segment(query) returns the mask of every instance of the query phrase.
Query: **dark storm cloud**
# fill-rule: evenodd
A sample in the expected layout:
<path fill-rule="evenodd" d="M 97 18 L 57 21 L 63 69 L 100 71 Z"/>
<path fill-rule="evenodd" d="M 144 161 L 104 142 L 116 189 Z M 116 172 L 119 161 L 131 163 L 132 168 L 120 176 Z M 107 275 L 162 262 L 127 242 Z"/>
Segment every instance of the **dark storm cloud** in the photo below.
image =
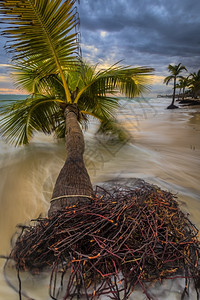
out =
<path fill-rule="evenodd" d="M 187 63 L 189 67 L 198 69 L 200 66 L 200 36 L 199 32 L 200 26 L 200 0 L 153 0 L 108 0 L 97 0 L 93 1 L 89 0 L 82 0 L 79 8 L 81 22 L 82 40 L 83 44 L 90 45 L 94 45 L 98 50 L 97 55 L 97 59 L 104 59 L 110 55 L 117 60 L 124 59 L 126 63 L 145 65 L 153 65 L 161 70 L 170 63 Z M 108 34 L 103 37 L 100 34 L 103 30 Z"/>
<path fill-rule="evenodd" d="M 80 27 L 83 57 L 97 64 L 97 62 L 110 64 L 122 60 L 124 64 L 155 67 L 157 75 L 168 76 L 167 67 L 169 63 L 175 64 L 182 63 L 187 67 L 189 72 L 197 71 L 200 67 L 200 0 L 80 0 L 78 7 L 81 25 Z M 10 60 L 3 49 L 6 40 L 1 37 L 0 42 L 0 76 L 7 76 L 8 72 L 5 65 Z"/>

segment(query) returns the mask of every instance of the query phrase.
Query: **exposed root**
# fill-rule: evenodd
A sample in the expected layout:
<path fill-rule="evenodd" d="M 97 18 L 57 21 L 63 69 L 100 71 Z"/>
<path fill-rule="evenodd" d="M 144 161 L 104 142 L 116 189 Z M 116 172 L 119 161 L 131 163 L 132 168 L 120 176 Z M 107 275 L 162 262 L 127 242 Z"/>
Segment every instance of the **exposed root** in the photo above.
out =
<path fill-rule="evenodd" d="M 34 272 L 40 272 L 49 267 L 51 271 L 50 288 L 50 296 L 54 299 L 97 299 L 102 295 L 110 295 L 110 299 L 127 299 L 134 290 L 135 286 L 139 284 L 149 300 L 151 298 L 145 283 L 151 281 L 162 281 L 162 279 L 173 279 L 179 277 L 185 278 L 185 288 L 181 297 L 188 293 L 188 282 L 193 279 L 198 299 L 199 281 L 199 270 L 200 245 L 197 238 L 198 230 L 179 208 L 174 195 L 144 182 L 142 187 L 133 189 L 129 188 L 119 188 L 109 192 L 97 187 L 96 196 L 89 205 L 75 205 L 67 207 L 50 218 L 38 218 L 32 226 L 22 228 L 24 233 L 19 236 L 13 249 L 10 258 L 15 260 L 17 269 Z M 61 294 L 61 287 L 64 288 Z"/>

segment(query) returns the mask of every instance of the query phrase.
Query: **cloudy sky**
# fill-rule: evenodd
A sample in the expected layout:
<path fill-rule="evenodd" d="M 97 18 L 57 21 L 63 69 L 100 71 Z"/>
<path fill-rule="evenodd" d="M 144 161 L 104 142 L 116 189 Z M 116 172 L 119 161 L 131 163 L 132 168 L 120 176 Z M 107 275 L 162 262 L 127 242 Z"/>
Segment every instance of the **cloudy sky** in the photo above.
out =
<path fill-rule="evenodd" d="M 200 69 L 200 0 L 81 0 L 78 8 L 80 16 L 81 26 L 80 26 L 83 57 L 92 62 L 103 66 L 107 66 L 121 60 L 124 65 L 143 66 L 149 66 L 155 68 L 155 75 L 153 90 L 156 93 L 169 91 L 169 87 L 162 85 L 163 78 L 168 75 L 167 68 L 168 64 L 174 64 L 183 63 L 188 69 L 189 73 Z M 6 41 L 3 37 L 0 37 L 0 93 L 15 93 L 17 92 L 8 74 L 7 64 L 9 63 L 9 58 L 3 47 Z"/>

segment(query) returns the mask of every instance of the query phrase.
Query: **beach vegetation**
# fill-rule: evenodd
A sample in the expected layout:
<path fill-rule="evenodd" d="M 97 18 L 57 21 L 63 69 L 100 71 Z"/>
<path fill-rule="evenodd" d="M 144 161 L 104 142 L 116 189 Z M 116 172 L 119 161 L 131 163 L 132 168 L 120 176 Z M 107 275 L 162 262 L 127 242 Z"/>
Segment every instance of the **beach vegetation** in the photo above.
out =
<path fill-rule="evenodd" d="M 192 98 L 197 99 L 200 94 L 200 70 L 199 70 L 196 72 L 191 73 L 188 77 L 189 86 L 191 91 L 192 97 Z"/>
<path fill-rule="evenodd" d="M 170 109 L 179 108 L 175 105 L 174 105 L 176 93 L 176 89 L 177 79 L 184 79 L 182 78 L 184 77 L 179 74 L 183 71 L 187 71 L 186 67 L 180 63 L 177 65 L 173 65 L 169 64 L 168 66 L 168 70 L 171 74 L 164 79 L 164 82 L 167 86 L 172 80 L 173 84 L 173 90 L 172 101 L 170 105 L 166 108 Z"/>
<path fill-rule="evenodd" d="M 182 98 L 183 102 L 185 100 L 185 96 L 186 88 L 188 88 L 190 84 L 190 81 L 188 77 L 183 77 L 179 79 L 178 87 L 180 88 L 180 92 L 182 90 L 181 96 L 182 94 Z"/>

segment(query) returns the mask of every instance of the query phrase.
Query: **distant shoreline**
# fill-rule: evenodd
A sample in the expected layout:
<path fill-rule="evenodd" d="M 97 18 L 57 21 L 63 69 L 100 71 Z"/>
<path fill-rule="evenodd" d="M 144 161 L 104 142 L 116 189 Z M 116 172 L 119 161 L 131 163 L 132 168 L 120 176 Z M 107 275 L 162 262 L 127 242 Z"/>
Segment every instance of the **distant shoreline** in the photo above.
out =
<path fill-rule="evenodd" d="M 157 98 L 171 98 L 173 96 L 171 95 L 167 95 L 169 94 L 163 95 L 159 94 L 158 96 L 157 94 Z"/>
<path fill-rule="evenodd" d="M 197 106 L 195 105 L 200 105 L 200 99 L 195 99 L 187 98 L 183 100 L 177 100 L 181 106 L 195 106 L 193 105 Z"/>
<path fill-rule="evenodd" d="M 200 99 L 198 98 L 193 99 L 192 97 L 187 97 L 186 95 L 184 100 L 182 99 L 183 95 L 176 95 L 175 97 L 177 102 L 182 106 L 193 106 L 200 105 Z M 157 95 L 157 98 L 172 98 L 172 95 L 171 95 L 165 94 L 167 95 Z"/>

